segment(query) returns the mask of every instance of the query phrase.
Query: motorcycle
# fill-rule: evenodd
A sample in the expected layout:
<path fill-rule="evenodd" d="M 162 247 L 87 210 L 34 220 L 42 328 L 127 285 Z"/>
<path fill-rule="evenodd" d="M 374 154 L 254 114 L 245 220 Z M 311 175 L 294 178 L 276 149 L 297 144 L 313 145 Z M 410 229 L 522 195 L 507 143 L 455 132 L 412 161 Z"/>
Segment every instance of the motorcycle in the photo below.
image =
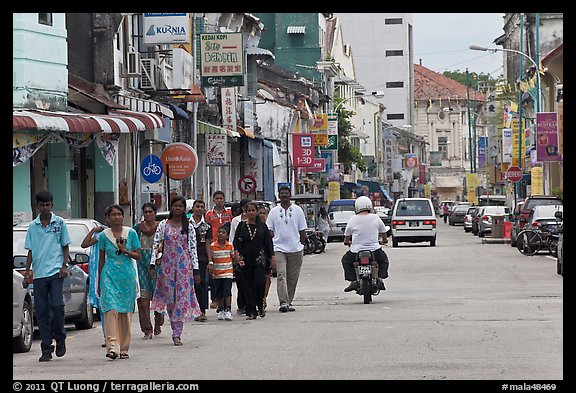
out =
<path fill-rule="evenodd" d="M 326 242 L 323 237 L 322 232 L 312 229 L 306 229 L 305 231 L 308 242 L 304 246 L 304 255 L 312 254 L 316 253 L 317 255 L 325 250 Z"/>
<path fill-rule="evenodd" d="M 364 300 L 364 304 L 368 304 L 372 302 L 372 296 L 378 295 L 380 291 L 378 287 L 378 264 L 372 252 L 367 250 L 361 250 L 356 254 L 356 259 L 353 263 L 356 273 L 357 280 L 360 284 L 356 292 L 359 295 L 363 296 Z"/>

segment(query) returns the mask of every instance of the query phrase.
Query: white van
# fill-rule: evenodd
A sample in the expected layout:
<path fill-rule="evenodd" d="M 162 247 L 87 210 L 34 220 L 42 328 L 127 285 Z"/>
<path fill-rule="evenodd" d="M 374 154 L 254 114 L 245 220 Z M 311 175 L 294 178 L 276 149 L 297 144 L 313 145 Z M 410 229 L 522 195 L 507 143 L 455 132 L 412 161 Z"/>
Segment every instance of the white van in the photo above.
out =
<path fill-rule="evenodd" d="M 398 247 L 399 242 L 410 242 L 414 243 L 421 242 L 430 242 L 430 246 L 434 247 L 436 244 L 436 217 L 431 199 L 425 198 L 402 198 L 396 200 L 393 210 L 391 223 L 392 231 L 392 239 L 393 247 Z"/>

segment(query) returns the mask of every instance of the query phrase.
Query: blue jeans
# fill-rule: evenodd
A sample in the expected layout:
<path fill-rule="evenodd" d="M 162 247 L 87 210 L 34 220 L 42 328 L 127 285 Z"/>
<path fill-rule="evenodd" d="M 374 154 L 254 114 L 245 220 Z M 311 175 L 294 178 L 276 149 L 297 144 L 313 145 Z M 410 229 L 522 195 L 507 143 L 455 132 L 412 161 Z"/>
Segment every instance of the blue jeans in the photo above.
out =
<path fill-rule="evenodd" d="M 35 313 L 37 322 L 41 337 L 41 349 L 46 350 L 50 349 L 53 337 L 58 342 L 66 340 L 66 334 L 64 318 L 63 280 L 57 273 L 49 277 L 46 277 L 33 280 Z"/>

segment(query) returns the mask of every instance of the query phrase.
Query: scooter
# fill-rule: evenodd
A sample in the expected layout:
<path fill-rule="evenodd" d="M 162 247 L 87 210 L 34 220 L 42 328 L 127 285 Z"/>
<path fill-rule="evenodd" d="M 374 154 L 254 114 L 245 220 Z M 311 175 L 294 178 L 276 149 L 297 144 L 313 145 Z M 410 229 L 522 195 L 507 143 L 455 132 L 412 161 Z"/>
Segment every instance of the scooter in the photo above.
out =
<path fill-rule="evenodd" d="M 356 273 L 357 280 L 360 284 L 358 289 L 356 291 L 357 294 L 363 296 L 364 300 L 364 304 L 368 304 L 372 302 L 372 296 L 378 295 L 380 291 L 378 287 L 378 264 L 374 257 L 372 251 L 362 250 L 357 253 L 356 259 L 353 263 Z"/>

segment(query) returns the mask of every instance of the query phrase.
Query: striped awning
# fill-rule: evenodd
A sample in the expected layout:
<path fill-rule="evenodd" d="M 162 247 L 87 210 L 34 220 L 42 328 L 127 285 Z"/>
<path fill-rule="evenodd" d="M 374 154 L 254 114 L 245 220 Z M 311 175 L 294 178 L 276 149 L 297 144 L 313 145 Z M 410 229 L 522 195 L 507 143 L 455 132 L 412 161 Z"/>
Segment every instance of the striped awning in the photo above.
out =
<path fill-rule="evenodd" d="M 139 112 L 160 113 L 172 119 L 175 117 L 172 110 L 156 101 L 143 99 L 135 97 L 128 97 L 119 95 L 115 97 L 117 103 L 128 107 L 132 111 Z"/>
<path fill-rule="evenodd" d="M 253 132 L 252 131 L 239 126 L 237 126 L 237 130 L 240 134 L 252 139 L 255 139 L 255 136 Z"/>
<path fill-rule="evenodd" d="M 197 134 L 226 134 L 231 137 L 235 137 L 237 138 L 241 136 L 237 131 L 230 130 L 201 121 L 197 120 Z"/>
<path fill-rule="evenodd" d="M 92 133 L 125 133 L 149 130 L 160 128 L 164 126 L 163 118 L 159 115 L 151 113 L 137 112 L 122 110 L 113 111 L 109 114 L 71 113 L 69 112 L 55 112 L 39 110 L 13 110 L 13 132 L 20 131 L 50 131 L 69 132 Z"/>

